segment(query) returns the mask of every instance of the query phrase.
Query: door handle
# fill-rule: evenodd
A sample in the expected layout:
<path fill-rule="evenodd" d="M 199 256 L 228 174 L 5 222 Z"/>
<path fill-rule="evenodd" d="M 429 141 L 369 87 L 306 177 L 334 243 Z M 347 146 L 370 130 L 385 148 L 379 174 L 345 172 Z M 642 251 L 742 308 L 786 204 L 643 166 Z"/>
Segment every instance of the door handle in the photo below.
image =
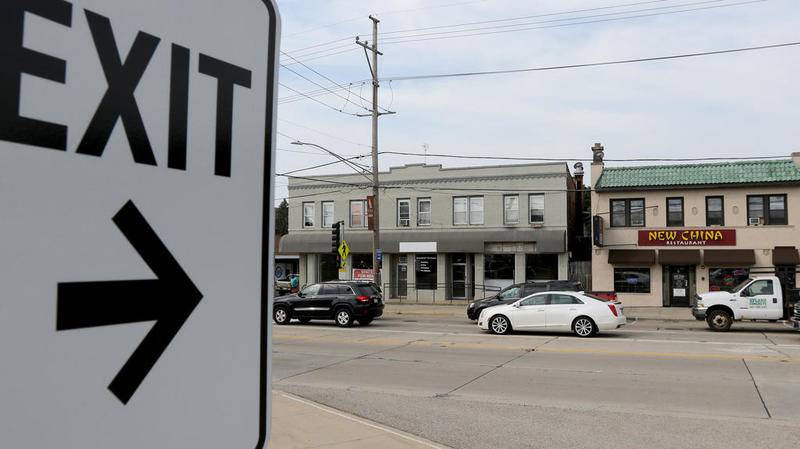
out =
<path fill-rule="evenodd" d="M 536 311 L 543 312 L 546 310 L 544 309 L 539 309 Z"/>
<path fill-rule="evenodd" d="M 575 308 L 571 308 L 568 310 L 573 311 L 578 310 Z"/>

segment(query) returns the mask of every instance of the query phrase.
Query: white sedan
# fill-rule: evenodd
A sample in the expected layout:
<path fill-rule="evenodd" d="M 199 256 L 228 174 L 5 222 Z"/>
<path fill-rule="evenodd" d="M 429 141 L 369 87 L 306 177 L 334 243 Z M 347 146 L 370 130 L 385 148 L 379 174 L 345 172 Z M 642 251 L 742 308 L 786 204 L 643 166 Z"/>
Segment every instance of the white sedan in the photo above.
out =
<path fill-rule="evenodd" d="M 514 330 L 527 331 L 541 330 L 550 331 L 571 331 L 580 337 L 590 337 L 601 331 L 614 330 L 627 323 L 620 303 L 609 301 L 580 292 L 544 292 L 531 295 L 510 304 L 490 307 L 483 310 L 478 318 L 478 326 L 482 329 L 498 334 L 508 334 Z"/>

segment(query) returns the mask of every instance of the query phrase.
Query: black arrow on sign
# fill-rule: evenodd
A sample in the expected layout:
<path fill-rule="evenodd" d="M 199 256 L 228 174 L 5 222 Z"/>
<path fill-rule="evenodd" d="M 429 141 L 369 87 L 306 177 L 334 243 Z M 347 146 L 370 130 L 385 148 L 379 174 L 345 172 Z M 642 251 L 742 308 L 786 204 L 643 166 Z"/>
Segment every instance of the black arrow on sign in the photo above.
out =
<path fill-rule="evenodd" d="M 108 388 L 123 404 L 127 403 L 201 300 L 203 296 L 159 238 L 131 200 L 112 218 L 115 224 L 158 279 L 117 281 L 62 283 L 58 284 L 56 331 L 124 324 L 148 321 L 157 321 L 111 382 Z"/>

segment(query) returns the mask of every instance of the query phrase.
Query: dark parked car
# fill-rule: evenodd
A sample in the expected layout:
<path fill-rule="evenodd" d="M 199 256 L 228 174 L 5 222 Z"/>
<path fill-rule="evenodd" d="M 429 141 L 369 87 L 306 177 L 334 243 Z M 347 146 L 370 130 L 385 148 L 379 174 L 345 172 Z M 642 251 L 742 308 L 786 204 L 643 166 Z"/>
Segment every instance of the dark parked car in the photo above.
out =
<path fill-rule="evenodd" d="M 470 303 L 467 309 L 467 317 L 472 320 L 477 320 L 482 310 L 488 307 L 504 304 L 509 304 L 519 299 L 535 293 L 547 291 L 582 291 L 581 283 L 563 280 L 551 280 L 549 281 L 530 281 L 523 283 L 515 284 L 505 288 L 495 295 Z"/>
<path fill-rule="evenodd" d="M 291 319 L 297 319 L 304 324 L 312 320 L 335 320 L 336 324 L 341 327 L 351 326 L 355 320 L 361 325 L 365 326 L 371 323 L 373 319 L 382 315 L 384 306 L 380 289 L 373 283 L 369 282 L 347 281 L 334 281 L 309 285 L 304 287 L 296 294 L 275 298 L 273 305 L 273 320 L 280 325 L 290 324 Z"/>

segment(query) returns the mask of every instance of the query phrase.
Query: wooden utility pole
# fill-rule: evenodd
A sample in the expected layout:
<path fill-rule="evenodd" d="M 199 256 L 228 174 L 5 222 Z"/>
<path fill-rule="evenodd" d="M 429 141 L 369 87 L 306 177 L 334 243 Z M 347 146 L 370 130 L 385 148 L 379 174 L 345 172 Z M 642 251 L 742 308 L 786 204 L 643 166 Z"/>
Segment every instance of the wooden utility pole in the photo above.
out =
<path fill-rule="evenodd" d="M 373 24 L 373 35 L 372 46 L 367 42 L 362 42 L 356 36 L 356 43 L 364 48 L 372 78 L 372 109 L 370 115 L 372 119 L 372 166 L 373 188 L 373 240 L 372 257 L 374 277 L 374 282 L 381 287 L 381 275 L 378 260 L 378 252 L 381 248 L 380 231 L 380 224 L 379 175 L 378 152 L 378 120 L 381 115 L 388 114 L 393 114 L 393 112 L 380 113 L 378 103 L 378 91 L 379 87 L 378 66 L 378 57 L 383 55 L 378 49 L 378 25 L 380 21 L 376 18 L 370 15 L 369 17 Z M 371 62 L 367 52 L 372 52 Z"/>

